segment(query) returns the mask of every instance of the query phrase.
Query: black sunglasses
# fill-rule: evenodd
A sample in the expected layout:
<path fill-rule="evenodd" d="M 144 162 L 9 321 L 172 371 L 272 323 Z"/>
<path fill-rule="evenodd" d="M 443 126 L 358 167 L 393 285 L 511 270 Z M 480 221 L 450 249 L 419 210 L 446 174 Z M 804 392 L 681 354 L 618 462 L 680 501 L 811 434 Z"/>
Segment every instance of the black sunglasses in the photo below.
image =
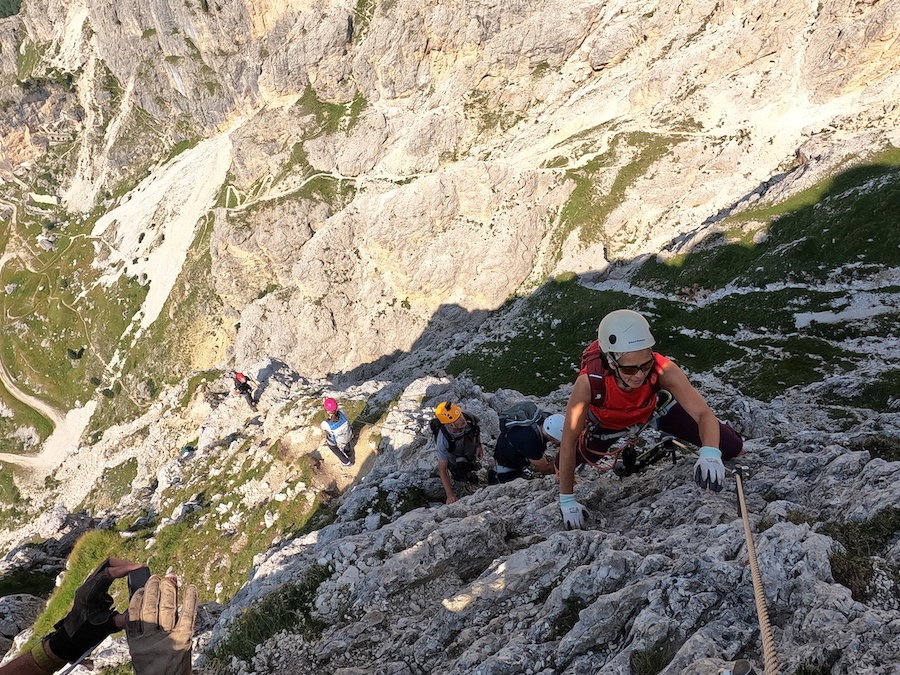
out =
<path fill-rule="evenodd" d="M 655 362 L 655 357 L 651 357 L 647 362 L 639 365 L 632 365 L 628 366 L 622 365 L 617 361 L 615 361 L 617 369 L 624 375 L 631 376 L 637 374 L 638 372 L 649 373 Z"/>

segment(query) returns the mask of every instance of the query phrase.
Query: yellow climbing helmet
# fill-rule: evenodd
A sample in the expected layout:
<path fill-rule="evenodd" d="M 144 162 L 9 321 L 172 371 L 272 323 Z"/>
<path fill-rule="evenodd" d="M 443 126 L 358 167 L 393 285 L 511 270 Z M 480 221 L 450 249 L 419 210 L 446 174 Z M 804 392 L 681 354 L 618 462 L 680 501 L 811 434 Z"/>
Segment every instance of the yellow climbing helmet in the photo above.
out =
<path fill-rule="evenodd" d="M 455 422 L 463 413 L 461 408 L 457 405 L 448 401 L 446 401 L 439 404 L 434 411 L 436 418 L 443 424 L 449 424 Z"/>

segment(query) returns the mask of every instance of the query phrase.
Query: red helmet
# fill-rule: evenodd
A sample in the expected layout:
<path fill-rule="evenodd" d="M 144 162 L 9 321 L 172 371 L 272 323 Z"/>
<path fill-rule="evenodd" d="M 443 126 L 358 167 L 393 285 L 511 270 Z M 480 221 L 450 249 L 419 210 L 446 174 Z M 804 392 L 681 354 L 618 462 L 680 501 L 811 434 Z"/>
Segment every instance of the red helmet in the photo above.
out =
<path fill-rule="evenodd" d="M 238 382 L 242 383 L 246 381 L 246 377 L 243 373 L 239 372 L 235 374 L 235 378 Z"/>
<path fill-rule="evenodd" d="M 324 399 L 323 404 L 325 411 L 329 413 L 335 413 L 338 409 L 338 405 L 337 401 L 333 398 L 328 398 Z"/>

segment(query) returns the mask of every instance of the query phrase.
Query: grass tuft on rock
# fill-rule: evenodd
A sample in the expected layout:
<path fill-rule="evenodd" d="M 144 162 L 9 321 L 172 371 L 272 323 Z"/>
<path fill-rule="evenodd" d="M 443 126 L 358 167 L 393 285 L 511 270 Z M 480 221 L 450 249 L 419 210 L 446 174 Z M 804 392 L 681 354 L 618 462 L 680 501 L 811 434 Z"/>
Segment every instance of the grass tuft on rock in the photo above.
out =
<path fill-rule="evenodd" d="M 232 657 L 248 661 L 256 652 L 256 648 L 281 631 L 290 631 L 311 640 L 317 638 L 328 624 L 315 615 L 314 607 L 315 595 L 320 585 L 332 575 L 331 567 L 316 564 L 308 569 L 303 580 L 296 584 L 285 584 L 245 610 L 229 628 L 227 637 L 209 654 L 214 662 L 230 663 Z"/>

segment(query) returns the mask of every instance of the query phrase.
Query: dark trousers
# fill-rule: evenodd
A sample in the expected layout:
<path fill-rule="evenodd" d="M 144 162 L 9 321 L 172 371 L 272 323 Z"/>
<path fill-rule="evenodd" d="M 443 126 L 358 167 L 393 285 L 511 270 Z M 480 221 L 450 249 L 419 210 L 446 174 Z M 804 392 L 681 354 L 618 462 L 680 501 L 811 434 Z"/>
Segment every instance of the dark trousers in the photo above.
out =
<path fill-rule="evenodd" d="M 506 472 L 497 472 L 497 480 L 499 484 L 510 482 L 524 475 L 524 469 L 517 469 L 517 470 Z"/>

